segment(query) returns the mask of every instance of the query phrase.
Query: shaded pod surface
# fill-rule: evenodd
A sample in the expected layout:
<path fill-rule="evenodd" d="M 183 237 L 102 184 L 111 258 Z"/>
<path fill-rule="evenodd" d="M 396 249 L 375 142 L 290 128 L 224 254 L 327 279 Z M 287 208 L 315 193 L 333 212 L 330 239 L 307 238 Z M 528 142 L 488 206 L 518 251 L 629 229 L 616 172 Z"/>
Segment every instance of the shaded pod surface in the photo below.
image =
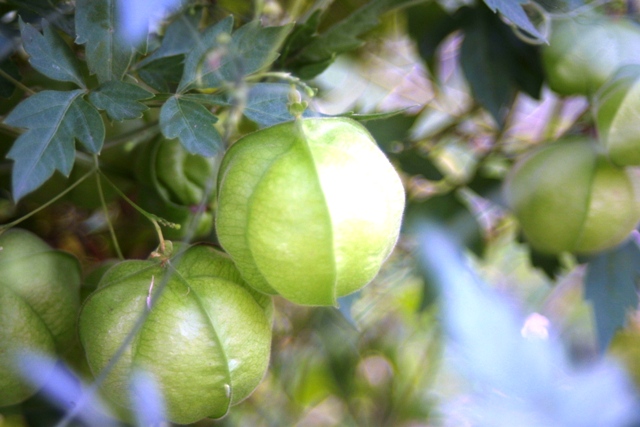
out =
<path fill-rule="evenodd" d="M 220 243 L 233 259 L 246 281 L 260 292 L 279 294 L 293 302 L 306 305 L 335 305 L 337 298 L 355 292 L 373 279 L 397 242 L 404 206 L 404 189 L 397 173 L 365 128 L 353 120 L 342 118 L 315 118 L 279 124 L 247 135 L 234 144 L 226 153 L 220 168 L 216 228 Z"/>
<path fill-rule="evenodd" d="M 75 347 L 76 340 L 75 331 L 77 314 L 80 306 L 79 293 L 81 277 L 80 266 L 76 258 L 65 252 L 54 250 L 36 235 L 22 229 L 12 229 L 0 235 L 0 317 L 0 407 L 20 403 L 35 393 L 47 379 L 45 374 L 39 380 L 39 384 L 29 384 L 21 374 L 16 363 L 18 359 L 24 357 L 23 351 L 51 356 L 70 356 Z"/>
<path fill-rule="evenodd" d="M 97 290 L 85 302 L 80 316 L 79 331 L 91 370 L 96 376 L 108 365 L 140 317 L 148 311 L 146 318 L 101 386 L 112 401 L 130 408 L 129 382 L 135 370 L 141 370 L 151 375 L 158 384 L 165 401 L 168 419 L 175 423 L 188 424 L 207 417 L 218 418 L 224 416 L 230 407 L 249 396 L 262 379 L 268 366 L 270 352 L 273 309 L 271 299 L 248 288 L 230 259 L 225 255 L 207 246 L 195 246 L 188 249 L 175 263 L 175 268 L 155 261 L 125 261 L 111 268 L 102 279 Z M 161 294 L 157 294 L 164 280 L 166 284 Z M 150 295 L 156 298 L 150 309 Z"/>
<path fill-rule="evenodd" d="M 505 197 L 519 222 L 523 232 L 529 243 L 541 252 L 556 254 L 563 252 L 582 253 L 594 253 L 616 246 L 627 238 L 640 219 L 640 208 L 638 192 L 638 179 L 631 171 L 614 166 L 600 150 L 596 141 L 580 137 L 571 137 L 545 146 L 522 159 L 513 167 L 505 182 Z"/>

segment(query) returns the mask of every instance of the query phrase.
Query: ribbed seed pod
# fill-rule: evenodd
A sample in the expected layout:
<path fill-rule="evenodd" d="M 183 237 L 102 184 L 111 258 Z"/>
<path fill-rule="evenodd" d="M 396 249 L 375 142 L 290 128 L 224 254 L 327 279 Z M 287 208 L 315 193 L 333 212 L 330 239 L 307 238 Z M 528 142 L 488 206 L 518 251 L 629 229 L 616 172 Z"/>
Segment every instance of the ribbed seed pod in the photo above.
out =
<path fill-rule="evenodd" d="M 230 255 L 247 282 L 262 293 L 279 294 L 293 302 L 306 305 L 335 305 L 337 298 L 356 291 L 373 279 L 397 242 L 404 206 L 404 190 L 397 173 L 364 127 L 353 120 L 342 118 L 314 118 L 279 124 L 250 134 L 235 143 L 227 152 L 220 167 L 216 229 L 220 243 Z"/>
<path fill-rule="evenodd" d="M 169 421 L 182 424 L 192 423 L 206 417 L 218 418 L 226 414 L 229 408 L 251 394 L 264 375 L 269 362 L 273 309 L 271 298 L 256 292 L 246 286 L 232 262 L 227 256 L 207 246 L 195 246 L 186 250 L 180 258 L 161 263 L 156 260 L 123 262 L 111 268 L 102 279 L 97 290 L 84 302 L 79 321 L 80 336 L 92 372 L 97 375 L 108 365 L 142 314 L 148 311 L 148 315 L 134 337 L 101 386 L 107 396 L 119 405 L 130 406 L 129 381 L 136 369 L 142 370 L 154 377 L 164 397 Z M 161 294 L 151 303 L 164 280 L 168 280 Z"/>

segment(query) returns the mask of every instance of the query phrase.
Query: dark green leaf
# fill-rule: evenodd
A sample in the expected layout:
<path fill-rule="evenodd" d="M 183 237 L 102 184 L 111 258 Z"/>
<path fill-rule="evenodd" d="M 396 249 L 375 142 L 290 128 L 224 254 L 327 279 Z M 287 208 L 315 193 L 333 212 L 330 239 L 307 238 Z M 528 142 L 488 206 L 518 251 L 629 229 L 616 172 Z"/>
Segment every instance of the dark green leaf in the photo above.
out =
<path fill-rule="evenodd" d="M 466 21 L 464 28 L 465 35 L 460 54 L 461 65 L 476 100 L 491 113 L 500 126 L 504 125 L 506 114 L 519 89 L 525 90 L 531 97 L 538 98 L 544 76 L 543 75 L 537 48 L 523 42 L 514 35 L 512 30 L 495 15 L 485 8 L 479 8 L 473 15 L 473 19 Z"/>
<path fill-rule="evenodd" d="M 139 66 L 143 66 L 153 61 L 174 56 L 187 54 L 200 39 L 200 35 L 198 31 L 198 23 L 201 17 L 201 13 L 188 14 L 180 13 L 174 21 L 168 26 L 162 39 L 162 42 L 159 48 L 146 58 L 140 62 Z"/>
<path fill-rule="evenodd" d="M 149 108 L 137 101 L 152 98 L 153 94 L 134 84 L 117 81 L 111 81 L 102 85 L 94 91 L 89 94 L 89 100 L 97 109 L 105 110 L 107 114 L 111 119 L 119 121 L 127 119 L 133 119 L 141 117 L 143 112 Z"/>
<path fill-rule="evenodd" d="M 85 87 L 80 70 L 79 62 L 69 47 L 50 25 L 44 26 L 44 36 L 30 24 L 25 24 L 20 20 L 21 33 L 24 49 L 30 57 L 29 62 L 35 69 L 50 78 L 56 80 L 76 83 L 79 87 Z"/>
<path fill-rule="evenodd" d="M 640 249 L 635 241 L 631 240 L 620 246 L 600 254 L 591 259 L 588 264 L 585 279 L 585 298 L 591 301 L 593 306 L 600 350 L 604 352 L 607 348 L 616 331 L 626 324 L 627 313 L 638 308 L 638 295 L 636 285 L 640 272 Z"/>
<path fill-rule="evenodd" d="M 402 114 L 408 111 L 410 107 L 385 112 L 364 114 L 351 112 L 340 114 L 340 116 L 350 118 L 362 122 L 373 120 L 384 120 L 392 117 L 398 115 Z"/>
<path fill-rule="evenodd" d="M 540 40 L 546 41 L 545 37 L 539 32 L 528 17 L 522 7 L 523 4 L 529 3 L 529 0 L 483 0 L 492 11 L 500 13 L 518 27 Z"/>
<path fill-rule="evenodd" d="M 233 17 L 230 16 L 210 27 L 198 38 L 194 42 L 193 46 L 186 56 L 182 78 L 180 82 L 178 90 L 183 91 L 198 83 L 200 78 L 203 59 L 209 51 L 220 47 L 219 40 L 225 34 L 230 35 L 233 27 Z"/>
<path fill-rule="evenodd" d="M 99 1 L 89 0 L 76 0 L 76 28 L 77 36 L 76 43 L 85 45 L 87 63 L 92 74 L 96 74 L 100 83 L 115 80 L 121 80 L 130 65 L 134 52 L 134 47 L 123 35 L 121 25 L 118 19 L 117 0 L 103 0 Z"/>
<path fill-rule="evenodd" d="M 178 138 L 187 151 L 194 154 L 198 154 L 208 157 L 216 155 L 223 147 L 222 141 L 220 135 L 213 125 L 218 120 L 211 112 L 201 105 L 195 102 L 182 99 L 176 97 L 172 97 L 162 106 L 160 114 L 160 124 L 161 130 L 165 137 L 170 139 Z"/>
<path fill-rule="evenodd" d="M 158 59 L 146 64 L 138 70 L 138 74 L 141 79 L 151 87 L 163 93 L 170 93 L 175 91 L 182 76 L 184 65 L 184 54 L 175 56 Z"/>
<path fill-rule="evenodd" d="M 260 21 L 252 21 L 234 32 L 228 45 L 220 45 L 215 34 L 213 45 L 208 43 L 204 51 L 198 46 L 187 56 L 184 75 L 178 90 L 182 92 L 196 86 L 211 88 L 219 88 L 226 82 L 235 82 L 270 65 L 278 57 L 278 49 L 292 28 L 293 24 L 276 27 L 261 27 Z"/>
<path fill-rule="evenodd" d="M 435 55 L 438 47 L 445 38 L 460 27 L 461 21 L 459 13 L 452 15 L 447 12 L 438 2 L 427 2 L 408 8 L 406 12 L 409 34 L 417 43 L 419 53 L 431 71 L 435 75 L 436 60 Z M 461 8 L 457 10 L 460 12 L 467 11 L 467 8 Z"/>
<path fill-rule="evenodd" d="M 308 24 L 301 24 L 305 27 L 294 33 L 296 40 L 290 43 L 290 48 L 299 47 L 301 51 L 288 54 L 291 58 L 288 62 L 288 68 L 294 70 L 297 75 L 304 79 L 310 79 L 325 70 L 333 61 L 337 55 L 360 47 L 364 43 L 359 37 L 376 27 L 379 23 L 379 16 L 386 12 L 415 3 L 415 0 L 374 0 L 369 2 L 340 22 L 334 25 L 322 34 L 310 37 L 311 31 L 316 22 L 311 20 Z M 302 43 L 306 38 L 308 39 L 306 43 Z"/>
<path fill-rule="evenodd" d="M 0 69 L 13 78 L 18 81 L 20 80 L 20 76 L 18 68 L 11 60 L 6 60 L 0 64 Z M 5 98 L 9 98 L 13 93 L 15 89 L 15 85 L 10 81 L 6 79 L 0 75 L 0 97 Z"/>
<path fill-rule="evenodd" d="M 15 161 L 12 176 L 13 195 L 16 201 L 42 184 L 57 170 L 68 176 L 72 168 L 75 152 L 75 139 L 79 140 L 91 153 L 98 153 L 103 146 L 105 130 L 103 122 L 97 110 L 81 98 L 83 90 L 76 90 L 67 92 L 55 91 L 42 91 L 28 98 L 18 105 L 5 120 L 6 125 L 28 129 L 15 142 L 7 156 Z"/>

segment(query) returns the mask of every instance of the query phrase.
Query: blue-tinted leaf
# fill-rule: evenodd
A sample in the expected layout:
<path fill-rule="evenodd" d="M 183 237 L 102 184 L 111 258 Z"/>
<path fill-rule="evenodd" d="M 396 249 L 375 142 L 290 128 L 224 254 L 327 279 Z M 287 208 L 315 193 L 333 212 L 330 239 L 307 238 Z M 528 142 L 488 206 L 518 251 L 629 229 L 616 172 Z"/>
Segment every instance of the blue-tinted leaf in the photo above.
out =
<path fill-rule="evenodd" d="M 133 408 L 138 426 L 141 427 L 161 425 L 166 421 L 164 400 L 158 383 L 152 375 L 144 371 L 136 370 L 133 375 L 130 386 L 131 400 L 133 404 Z"/>
<path fill-rule="evenodd" d="M 165 137 L 169 139 L 178 138 L 187 151 L 194 154 L 198 154 L 208 157 L 215 156 L 223 147 L 221 136 L 213 125 L 218 120 L 210 111 L 198 103 L 178 98 L 179 97 L 172 97 L 162 106 L 160 114 L 160 128 Z"/>
<path fill-rule="evenodd" d="M 139 66 L 143 66 L 158 59 L 187 54 L 198 42 L 201 36 L 198 31 L 198 23 L 201 18 L 201 13 L 190 14 L 182 13 L 166 28 L 160 47 L 142 61 L 140 62 Z"/>
<path fill-rule="evenodd" d="M 636 285 L 640 271 L 640 249 L 635 241 L 630 241 L 620 246 L 600 254 L 590 260 L 588 264 L 585 279 L 585 298 L 591 301 L 594 311 L 599 347 L 604 352 L 607 348 L 616 331 L 625 325 L 627 314 L 638 307 L 638 295 Z"/>
<path fill-rule="evenodd" d="M 205 50 L 199 45 L 187 56 L 184 75 L 179 87 L 180 92 L 197 86 L 209 88 L 217 88 L 222 86 L 224 82 L 235 82 L 270 65 L 278 56 L 278 49 L 286 36 L 292 30 L 293 24 L 276 27 L 261 27 L 259 21 L 252 21 L 234 32 L 229 43 L 223 46 L 219 42 L 218 35 L 222 32 L 227 32 L 227 28 L 222 27 L 214 36 L 205 35 L 212 43 L 206 45 Z M 215 26 L 217 27 L 226 21 L 223 21 Z"/>
<path fill-rule="evenodd" d="M 230 16 L 210 27 L 199 37 L 195 39 L 192 47 L 186 56 L 183 75 L 179 85 L 178 90 L 182 92 L 195 85 L 199 82 L 203 59 L 208 52 L 219 46 L 219 39 L 225 34 L 230 35 L 233 27 L 233 17 Z"/>
<path fill-rule="evenodd" d="M 183 73 L 184 63 L 183 65 L 184 55 L 177 55 L 158 59 L 146 64 L 138 69 L 138 74 L 141 79 L 151 87 L 160 92 L 167 93 L 173 92 L 177 87 Z"/>
<path fill-rule="evenodd" d="M 181 6 L 184 0 L 119 0 L 118 5 L 119 19 L 121 23 L 123 33 L 126 39 L 130 41 L 133 45 L 138 45 L 145 42 L 149 32 L 149 28 L 155 27 L 159 20 L 163 19 L 165 15 L 175 11 Z"/>
<path fill-rule="evenodd" d="M 92 74 L 96 74 L 100 83 L 112 80 L 121 80 L 128 68 L 134 54 L 134 45 L 124 35 L 116 6 L 118 0 L 77 0 L 75 17 L 77 37 L 76 43 L 85 45 L 87 63 Z"/>
<path fill-rule="evenodd" d="M 134 84 L 118 81 L 111 81 L 104 84 L 89 94 L 89 100 L 97 109 L 105 110 L 111 119 L 121 121 L 127 119 L 133 119 L 141 117 L 143 112 L 149 108 L 137 101 L 152 98 L 153 94 Z"/>
<path fill-rule="evenodd" d="M 110 427 L 115 427 L 120 425 L 115 419 L 108 416 L 109 412 L 107 408 L 101 400 L 94 389 L 88 387 L 67 367 L 61 362 L 56 361 L 48 357 L 31 352 L 25 352 L 16 362 L 25 379 L 35 384 L 42 384 L 42 377 L 49 377 L 42 390 L 45 397 L 66 413 L 65 420 L 58 425 L 68 425 L 63 423 L 76 419 L 87 425 Z"/>
<path fill-rule="evenodd" d="M 473 386 L 464 400 L 442 403 L 443 417 L 454 416 L 458 425 L 469 425 L 485 427 L 538 427 L 549 426 L 578 427 L 582 426 L 625 427 L 640 421 L 640 407 L 634 390 L 628 378 L 606 358 L 587 366 L 573 366 L 553 332 L 546 329 L 547 334 L 527 335 L 522 332 L 525 322 L 506 298 L 489 288 L 478 278 L 448 235 L 438 228 L 424 225 L 418 231 L 417 236 L 420 246 L 420 259 L 424 267 L 426 277 L 439 287 L 443 327 L 449 339 L 448 361 L 455 364 L 451 369 L 464 375 Z"/>
<path fill-rule="evenodd" d="M 29 60 L 30 64 L 37 70 L 48 77 L 56 80 L 76 83 L 79 87 L 85 87 L 81 74 L 78 61 L 71 50 L 63 40 L 50 25 L 44 26 L 44 36 L 30 24 L 24 24 L 20 19 L 21 35 L 24 49 L 30 57 Z"/>
<path fill-rule="evenodd" d="M 6 125 L 28 129 L 15 142 L 7 156 L 15 161 L 12 173 L 12 186 L 14 199 L 18 200 L 41 185 L 57 170 L 68 176 L 73 164 L 75 152 L 75 139 L 79 140 L 92 153 L 98 153 L 103 146 L 105 130 L 103 122 L 97 110 L 81 98 L 82 89 L 68 92 L 54 91 L 42 91 L 26 99 L 15 108 L 5 120 Z"/>
<path fill-rule="evenodd" d="M 540 40 L 546 40 L 544 36 L 538 31 L 522 8 L 522 5 L 529 3 L 529 0 L 483 0 L 492 11 L 501 13 L 504 16 L 510 21 L 521 29 L 527 32 Z"/>

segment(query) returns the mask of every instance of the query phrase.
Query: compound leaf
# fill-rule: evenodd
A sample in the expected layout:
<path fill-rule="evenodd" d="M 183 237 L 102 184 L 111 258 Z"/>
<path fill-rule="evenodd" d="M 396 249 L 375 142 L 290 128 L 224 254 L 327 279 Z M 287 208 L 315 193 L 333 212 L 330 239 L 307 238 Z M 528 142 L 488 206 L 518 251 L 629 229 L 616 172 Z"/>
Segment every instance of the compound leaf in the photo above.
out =
<path fill-rule="evenodd" d="M 134 84 L 120 81 L 111 81 L 105 83 L 89 94 L 89 100 L 97 109 L 105 110 L 107 114 L 111 119 L 119 121 L 127 119 L 133 119 L 141 117 L 143 112 L 149 107 L 137 101 L 152 98 L 153 94 Z"/>
<path fill-rule="evenodd" d="M 546 41 L 545 37 L 537 30 L 521 6 L 530 2 L 527 0 L 484 0 L 485 3 L 492 11 L 500 13 L 515 25 L 521 29 L 524 30 L 541 41 Z"/>
<path fill-rule="evenodd" d="M 640 272 L 640 249 L 635 241 L 629 241 L 621 246 L 600 254 L 590 260 L 587 266 L 585 281 L 585 298 L 592 302 L 600 350 L 604 352 L 607 348 L 616 331 L 625 325 L 628 312 L 637 308 L 638 304 L 638 297 L 636 285 Z"/>
<path fill-rule="evenodd" d="M 204 50 L 199 45 L 188 54 L 185 65 L 185 72 L 178 91 L 184 91 L 196 85 L 208 88 L 217 88 L 222 86 L 224 82 L 235 82 L 270 65 L 278 57 L 278 49 L 292 28 L 293 24 L 275 27 L 261 27 L 260 21 L 252 21 L 234 32 L 228 44 L 220 44 L 217 33 L 213 39 L 213 44 L 207 44 Z"/>
<path fill-rule="evenodd" d="M 15 161 L 12 173 L 12 191 L 16 201 L 42 184 L 57 170 L 68 176 L 72 168 L 75 152 L 75 139 L 79 140 L 89 152 L 97 153 L 102 149 L 105 133 L 104 125 L 98 111 L 92 106 L 81 98 L 83 90 L 73 91 L 42 91 L 21 102 L 9 115 L 4 122 L 8 125 L 28 129 L 15 142 L 7 156 Z"/>
<path fill-rule="evenodd" d="M 233 17 L 230 16 L 210 27 L 199 37 L 195 39 L 195 44 L 191 50 L 186 55 L 183 75 L 178 88 L 180 92 L 184 91 L 193 86 L 200 80 L 200 69 L 202 64 L 203 58 L 209 51 L 219 47 L 219 40 L 223 38 L 223 34 L 230 35 L 233 27 Z"/>
<path fill-rule="evenodd" d="M 77 36 L 76 43 L 85 45 L 87 63 L 92 74 L 96 74 L 100 83 L 112 80 L 121 80 L 130 65 L 135 50 L 133 45 L 125 38 L 121 24 L 118 19 L 117 0 L 103 0 L 99 1 L 89 0 L 77 0 L 76 5 L 76 16 L 75 20 Z"/>
<path fill-rule="evenodd" d="M 21 35 L 24 49 L 30 57 L 29 62 L 37 71 L 54 80 L 72 82 L 83 88 L 85 87 L 81 74 L 78 60 L 65 42 L 50 25 L 44 25 L 44 35 L 42 34 L 31 25 L 26 24 L 20 19 Z"/>
<path fill-rule="evenodd" d="M 172 97 L 162 106 L 160 114 L 160 127 L 164 136 L 169 139 L 178 138 L 187 151 L 207 157 L 213 156 L 220 151 L 223 146 L 221 136 L 213 125 L 218 120 L 211 112 L 201 105 L 195 102 L 176 97 Z"/>
<path fill-rule="evenodd" d="M 357 48 L 364 43 L 359 37 L 379 25 L 379 16 L 386 12 L 415 3 L 415 0 L 372 0 L 351 14 L 345 19 L 339 22 L 320 35 L 312 35 L 313 26 L 318 22 L 318 15 L 313 16 L 312 25 L 302 23 L 298 30 L 291 33 L 296 39 L 286 43 L 292 48 L 303 46 L 298 53 L 291 52 L 286 61 L 290 62 L 288 68 L 294 69 L 297 75 L 304 79 L 309 79 L 321 73 L 331 64 L 337 55 Z M 306 44 L 302 42 L 307 38 Z"/>
<path fill-rule="evenodd" d="M 200 36 L 197 27 L 202 13 L 188 14 L 184 14 L 180 13 L 172 23 L 168 25 L 159 48 L 138 64 L 142 66 L 159 59 L 170 57 L 178 55 L 183 55 L 189 52 L 195 44 L 199 42 Z"/>

